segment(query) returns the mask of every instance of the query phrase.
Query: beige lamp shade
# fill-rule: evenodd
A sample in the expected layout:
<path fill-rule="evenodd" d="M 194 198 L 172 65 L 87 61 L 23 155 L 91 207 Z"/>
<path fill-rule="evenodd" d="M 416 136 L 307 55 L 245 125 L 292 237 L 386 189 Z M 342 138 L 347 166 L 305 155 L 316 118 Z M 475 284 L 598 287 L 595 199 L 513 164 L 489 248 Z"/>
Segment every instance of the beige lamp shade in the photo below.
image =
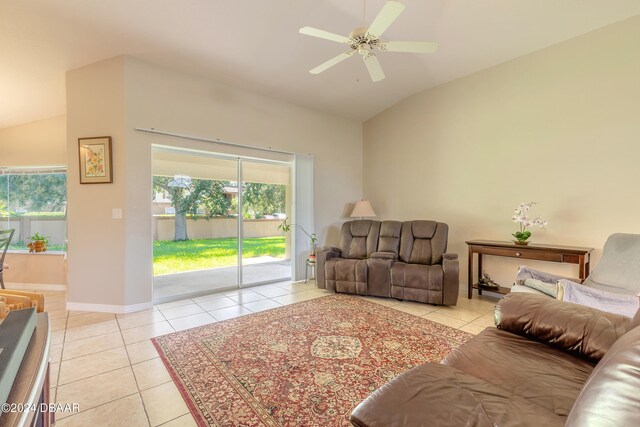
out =
<path fill-rule="evenodd" d="M 356 202 L 354 207 L 351 213 L 350 217 L 355 218 L 362 218 L 375 217 L 377 216 L 373 210 L 370 202 L 366 200 L 361 200 Z"/>

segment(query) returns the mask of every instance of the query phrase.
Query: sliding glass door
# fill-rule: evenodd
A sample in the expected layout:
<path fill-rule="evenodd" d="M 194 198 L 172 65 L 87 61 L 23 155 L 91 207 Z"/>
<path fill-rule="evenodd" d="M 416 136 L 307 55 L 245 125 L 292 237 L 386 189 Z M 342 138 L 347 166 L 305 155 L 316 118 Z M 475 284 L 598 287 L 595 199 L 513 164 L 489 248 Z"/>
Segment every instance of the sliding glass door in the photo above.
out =
<path fill-rule="evenodd" d="M 241 160 L 241 195 L 240 199 L 242 224 L 241 231 L 242 235 L 241 284 L 247 286 L 287 279 L 291 277 L 291 262 L 289 238 L 279 227 L 291 213 L 291 163 L 270 162 L 251 160 Z"/>
<path fill-rule="evenodd" d="M 183 295 L 194 294 L 238 286 L 238 243 L 237 210 L 234 200 L 237 194 L 238 161 L 205 155 L 201 153 L 162 148 L 153 148 L 153 200 L 152 204 L 153 224 L 154 286 L 154 299 L 160 300 Z"/>
<path fill-rule="evenodd" d="M 290 237 L 278 227 L 291 212 L 291 162 L 251 159 L 200 151 L 161 146 L 153 146 L 153 222 L 154 300 L 163 301 L 252 285 L 290 279 L 291 275 Z"/>

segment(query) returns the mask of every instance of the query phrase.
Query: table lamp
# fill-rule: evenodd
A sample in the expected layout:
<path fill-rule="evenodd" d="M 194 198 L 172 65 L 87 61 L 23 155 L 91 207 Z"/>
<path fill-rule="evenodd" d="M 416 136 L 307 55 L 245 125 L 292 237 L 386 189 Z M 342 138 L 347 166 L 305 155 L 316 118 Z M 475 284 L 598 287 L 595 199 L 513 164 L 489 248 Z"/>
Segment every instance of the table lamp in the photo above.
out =
<path fill-rule="evenodd" d="M 373 210 L 371 204 L 368 200 L 361 200 L 356 202 L 352 211 L 350 215 L 351 218 L 357 218 L 361 219 L 366 218 L 372 218 L 377 216 Z"/>

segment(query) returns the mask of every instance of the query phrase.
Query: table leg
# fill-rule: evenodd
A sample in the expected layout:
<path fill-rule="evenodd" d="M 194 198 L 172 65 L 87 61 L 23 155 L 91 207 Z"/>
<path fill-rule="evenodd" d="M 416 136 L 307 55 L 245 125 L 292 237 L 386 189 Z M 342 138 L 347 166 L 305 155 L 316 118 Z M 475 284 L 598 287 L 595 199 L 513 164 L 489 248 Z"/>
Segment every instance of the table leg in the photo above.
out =
<path fill-rule="evenodd" d="M 589 274 L 589 261 L 585 262 L 585 256 L 581 254 L 578 260 L 580 266 L 578 274 L 580 275 L 580 283 L 584 282 L 584 278 L 585 280 Z"/>
<path fill-rule="evenodd" d="M 585 262 L 584 271 L 585 269 L 585 279 L 589 276 L 590 272 L 590 257 L 588 254 Z"/>
<path fill-rule="evenodd" d="M 477 276 L 478 280 L 478 283 L 480 283 L 480 278 L 482 277 L 483 265 L 482 253 L 478 253 L 478 272 Z M 478 288 L 478 294 L 481 295 L 482 295 L 482 289 Z"/>
<path fill-rule="evenodd" d="M 473 252 L 471 248 L 469 248 L 468 261 L 468 299 L 472 299 L 473 283 Z"/>

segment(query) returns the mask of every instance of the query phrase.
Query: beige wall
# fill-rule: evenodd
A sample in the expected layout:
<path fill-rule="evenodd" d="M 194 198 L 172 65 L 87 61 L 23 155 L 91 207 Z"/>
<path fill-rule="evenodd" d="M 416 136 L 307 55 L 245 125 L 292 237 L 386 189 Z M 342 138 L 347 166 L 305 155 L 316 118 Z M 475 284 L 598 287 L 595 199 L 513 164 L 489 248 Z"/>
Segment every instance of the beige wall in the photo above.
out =
<path fill-rule="evenodd" d="M 80 186 L 76 181 L 69 180 L 69 302 L 76 303 L 127 305 L 141 304 L 151 300 L 152 264 L 151 167 L 151 143 L 214 150 L 222 149 L 210 143 L 191 142 L 136 132 L 133 127 L 153 128 L 257 146 L 314 154 L 316 168 L 315 213 L 316 229 L 322 240 L 333 232 L 333 237 L 345 204 L 362 197 L 362 125 L 358 123 L 225 86 L 203 79 L 155 66 L 129 58 L 116 58 L 67 73 L 69 172 L 71 177 L 77 173 L 77 137 L 111 135 L 113 139 L 114 161 L 114 184 Z M 123 220 L 111 220 L 111 208 L 123 207 Z M 95 234 L 103 246 L 96 252 L 89 251 Z"/>
<path fill-rule="evenodd" d="M 461 282 L 466 284 L 466 239 L 508 240 L 516 227 L 510 220 L 513 207 L 523 201 L 538 201 L 533 213 L 542 215 L 550 221 L 546 231 L 533 230 L 534 242 L 592 246 L 596 248 L 594 260 L 598 259 L 606 237 L 613 232 L 640 233 L 640 224 L 637 218 L 640 209 L 638 160 L 640 156 L 640 17 L 636 17 L 410 97 L 368 121 L 364 124 L 364 193 L 381 217 L 391 219 L 436 219 L 450 224 L 450 249 L 461 256 Z M 518 263 L 489 258 L 486 267 L 493 277 L 506 284 L 512 283 Z M 577 269 L 548 263 L 530 264 L 547 270 L 576 275 Z"/>
<path fill-rule="evenodd" d="M 64 254 L 59 252 L 31 253 L 21 253 L 11 252 L 6 255 L 5 264 L 10 267 L 4 273 L 4 280 L 7 288 L 12 288 L 16 285 L 66 285 L 66 275 Z M 39 286 L 38 289 L 47 289 L 47 286 Z"/>
<path fill-rule="evenodd" d="M 66 151 L 67 147 L 66 136 L 66 116 L 59 116 L 25 124 L 0 129 L 0 166 L 31 166 L 54 165 L 65 165 L 67 161 Z"/>
<path fill-rule="evenodd" d="M 112 219 L 112 208 L 126 208 L 126 192 L 129 181 L 125 173 L 127 148 L 124 137 L 124 118 L 125 114 L 124 93 L 124 59 L 118 58 L 67 72 L 67 86 L 68 178 L 68 302 L 121 306 L 126 305 L 125 292 L 127 284 L 125 276 L 125 258 L 132 255 L 126 253 L 124 243 L 126 239 L 125 227 L 126 213 L 123 219 Z M 78 137 L 107 136 L 113 137 L 113 184 L 80 185 L 78 177 Z"/>

